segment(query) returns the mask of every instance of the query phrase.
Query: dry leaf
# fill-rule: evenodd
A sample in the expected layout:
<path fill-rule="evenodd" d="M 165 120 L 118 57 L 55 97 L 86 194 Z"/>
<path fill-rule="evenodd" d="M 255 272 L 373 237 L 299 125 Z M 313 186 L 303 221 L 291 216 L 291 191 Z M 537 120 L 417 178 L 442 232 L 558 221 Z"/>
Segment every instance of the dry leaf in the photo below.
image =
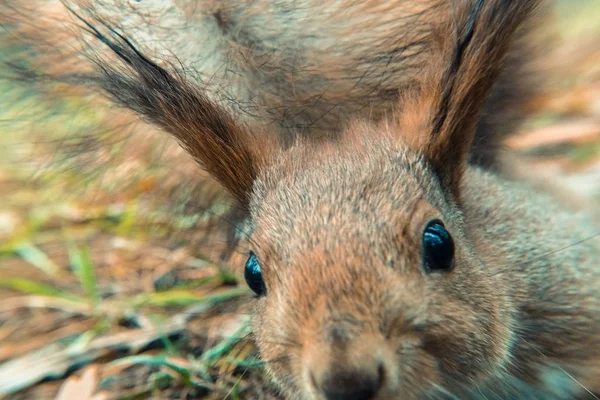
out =
<path fill-rule="evenodd" d="M 99 368 L 97 365 L 91 365 L 83 371 L 81 377 L 73 376 L 66 380 L 60 389 L 55 400 L 107 400 L 109 396 L 105 393 L 94 394 L 96 388 L 100 377 Z"/>
<path fill-rule="evenodd" d="M 508 144 L 515 149 L 528 149 L 543 146 L 557 145 L 563 143 L 583 143 L 594 140 L 600 136 L 600 121 L 593 119 L 581 120 L 581 121 L 558 124 L 543 128 L 530 131 L 523 134 L 512 137 L 508 140 Z"/>
<path fill-rule="evenodd" d="M 0 345 L 0 360 L 8 359 L 44 346 L 45 345 L 56 341 L 67 336 L 77 333 L 82 333 L 93 326 L 94 321 L 90 319 L 86 320 L 73 322 L 58 329 L 17 344 L 11 343 Z"/>

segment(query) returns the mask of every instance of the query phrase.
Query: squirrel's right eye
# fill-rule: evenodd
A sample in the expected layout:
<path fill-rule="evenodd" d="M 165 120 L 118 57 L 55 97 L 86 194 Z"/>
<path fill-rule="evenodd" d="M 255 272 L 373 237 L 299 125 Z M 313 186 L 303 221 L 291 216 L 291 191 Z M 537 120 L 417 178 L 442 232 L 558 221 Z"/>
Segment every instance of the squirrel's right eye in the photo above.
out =
<path fill-rule="evenodd" d="M 253 290 L 258 296 L 262 296 L 266 294 L 266 287 L 262 275 L 260 264 L 256 256 L 253 252 L 250 252 L 249 256 L 246 262 L 245 267 L 244 276 L 247 283 L 251 290 Z"/>
<path fill-rule="evenodd" d="M 454 255 L 455 249 L 452 237 L 445 227 L 442 221 L 436 219 L 429 222 L 426 227 L 423 233 L 423 261 L 426 272 L 450 272 L 454 266 Z"/>

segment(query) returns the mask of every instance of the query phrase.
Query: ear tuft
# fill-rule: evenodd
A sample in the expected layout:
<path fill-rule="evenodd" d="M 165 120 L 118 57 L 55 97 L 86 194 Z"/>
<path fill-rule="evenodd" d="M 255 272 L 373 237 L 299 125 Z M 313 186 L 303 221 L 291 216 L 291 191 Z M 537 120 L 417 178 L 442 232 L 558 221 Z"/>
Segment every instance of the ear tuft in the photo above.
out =
<path fill-rule="evenodd" d="M 464 172 L 478 121 L 488 96 L 502 69 L 508 50 L 519 27 L 529 17 L 539 4 L 540 0 L 519 1 L 515 0 L 460 0 L 455 2 L 448 20 L 442 25 L 433 29 L 432 39 L 432 54 L 415 92 L 408 93 L 402 112 L 398 117 L 399 128 L 426 157 L 431 163 L 454 202 L 460 200 L 460 182 Z"/>
<path fill-rule="evenodd" d="M 88 9 L 86 17 L 65 5 L 81 24 L 81 28 L 94 38 L 108 47 L 114 57 L 103 57 L 98 54 L 92 58 L 97 68 L 94 78 L 99 86 L 117 103 L 135 112 L 151 123 L 170 133 L 195 160 L 214 177 L 235 197 L 242 208 L 247 208 L 261 158 L 256 150 L 260 145 L 249 131 L 240 124 L 235 122 L 229 113 L 209 99 L 197 85 L 186 78 L 182 72 L 175 69 L 169 70 L 160 66 L 145 55 L 128 39 L 107 22 Z"/>

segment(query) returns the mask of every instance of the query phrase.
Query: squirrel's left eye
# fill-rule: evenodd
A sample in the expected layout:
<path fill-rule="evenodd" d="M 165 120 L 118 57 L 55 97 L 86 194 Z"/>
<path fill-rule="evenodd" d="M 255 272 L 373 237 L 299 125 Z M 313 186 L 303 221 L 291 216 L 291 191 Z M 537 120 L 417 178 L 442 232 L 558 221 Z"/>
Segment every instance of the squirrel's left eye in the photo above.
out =
<path fill-rule="evenodd" d="M 423 266 L 425 271 L 429 273 L 434 272 L 450 272 L 454 266 L 454 255 L 455 249 L 452 237 L 445 227 L 441 220 L 436 219 L 429 222 L 425 228 L 423 234 L 422 242 L 423 250 Z"/>
<path fill-rule="evenodd" d="M 260 264 L 256 255 L 251 251 L 247 260 L 245 266 L 244 276 L 247 283 L 251 290 L 253 290 L 258 296 L 262 296 L 266 294 L 266 287 L 262 275 Z"/>

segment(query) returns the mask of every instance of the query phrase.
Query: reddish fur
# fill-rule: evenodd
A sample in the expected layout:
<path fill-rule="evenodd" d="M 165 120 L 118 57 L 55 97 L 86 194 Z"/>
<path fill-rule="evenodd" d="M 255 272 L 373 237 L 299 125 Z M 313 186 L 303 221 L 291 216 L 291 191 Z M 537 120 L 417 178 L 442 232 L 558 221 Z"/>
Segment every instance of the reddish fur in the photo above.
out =
<path fill-rule="evenodd" d="M 473 10 L 473 1 L 458 0 L 449 22 L 441 20 L 424 77 L 403 97 L 392 115 L 378 122 L 360 118 L 321 143 L 299 139 L 284 151 L 271 142 L 261 145 L 219 105 L 171 70 L 164 70 L 140 55 L 122 38 L 108 32 L 103 36 L 124 61 L 113 65 L 100 58 L 97 80 L 122 105 L 133 109 L 177 138 L 193 156 L 236 196 L 250 223 L 253 246 L 262 268 L 268 294 L 256 300 L 254 322 L 256 341 L 269 371 L 288 399 L 324 399 L 323 389 L 339 374 L 354 378 L 346 386 L 377 375 L 380 364 L 384 373 L 377 399 L 418 399 L 442 395 L 442 389 L 462 399 L 488 396 L 569 399 L 588 390 L 600 391 L 600 284 L 598 227 L 588 218 L 560 208 L 551 198 L 467 164 L 478 120 L 494 84 L 501 75 L 503 61 L 517 29 L 540 1 L 487 0 L 480 11 Z M 422 237 L 424 226 L 433 219 L 442 219 L 456 244 L 455 269 L 447 274 L 426 274 L 422 267 Z M 559 384 L 545 380 L 549 372 L 562 372 L 569 378 Z M 471 40 L 464 41 L 470 16 L 476 16 Z M 453 62 L 462 41 L 465 50 L 459 63 Z"/>
<path fill-rule="evenodd" d="M 123 9 L 118 12 L 97 5 L 99 15 L 117 26 L 125 23 L 125 31 L 160 59 L 170 57 L 172 51 L 186 67 L 198 65 L 198 75 L 188 77 L 196 83 L 210 83 L 206 95 L 254 126 L 264 126 L 290 144 L 296 135 L 316 137 L 339 134 L 351 120 L 359 117 L 376 121 L 386 118 L 398 104 L 398 97 L 419 75 L 430 44 L 431 27 L 450 16 L 448 2 L 428 0 L 361 1 L 351 0 L 328 2 L 312 0 L 293 6 L 284 2 L 276 6 L 272 0 L 189 1 L 177 0 L 168 17 L 150 7 L 154 2 L 131 3 L 112 0 Z M 30 43 L 40 50 L 36 64 L 44 66 L 51 75 L 64 75 L 65 71 L 80 74 L 89 72 L 90 65 L 84 58 L 102 49 L 95 44 L 85 43 L 69 21 L 73 20 L 59 0 L 11 1 L 0 7 L 0 18 L 15 24 L 15 29 L 7 39 Z M 527 40 L 529 36 L 524 34 L 512 47 L 510 66 L 497 84 L 478 132 L 473 160 L 488 167 L 495 162 L 502 136 L 513 130 L 521 119 L 522 108 L 534 86 L 527 65 L 532 56 Z M 186 28 L 190 26 L 209 26 L 213 19 L 220 27 L 216 66 L 205 65 L 202 47 L 213 38 Z M 89 6 L 94 2 L 74 0 L 65 3 Z M 290 21 L 280 21 L 285 10 Z M 136 20 L 128 26 L 123 16 Z M 154 35 L 148 41 L 145 34 Z M 198 46 L 187 46 L 191 42 Z"/>
<path fill-rule="evenodd" d="M 41 71 L 70 83 L 73 90 L 89 89 L 92 79 L 88 79 L 93 65 L 88 59 L 101 54 L 110 63 L 118 62 L 95 41 L 86 41 L 73 22 L 79 23 L 62 4 L 81 5 L 83 14 L 90 10 L 124 31 L 163 67 L 175 56 L 182 64 L 188 84 L 201 86 L 204 95 L 234 115 L 239 125 L 248 125 L 253 132 L 279 136 L 285 145 L 290 145 L 300 135 L 317 139 L 327 136 L 338 136 L 353 119 L 384 120 L 402 103 L 397 100 L 419 75 L 430 45 L 431 27 L 449 17 L 449 2 L 437 0 L 400 0 L 275 2 L 271 0 L 178 0 L 169 8 L 169 2 L 160 0 L 92 2 L 85 0 L 8 0 L 0 6 L 0 20 L 12 27 L 6 42 L 27 43 L 37 51 L 25 53 Z M 513 131 L 522 119 L 524 106 L 536 88 L 528 65 L 533 57 L 528 33 L 524 30 L 513 44 L 509 66 L 495 86 L 478 129 L 471 157 L 472 163 L 509 173 L 509 169 L 501 166 L 502 137 Z M 187 193 L 191 210 L 199 198 L 206 202 L 215 190 L 208 190 L 213 181 L 194 171 L 190 158 L 171 146 L 170 151 L 161 154 L 163 162 L 170 170 L 169 179 L 161 180 L 157 186 L 171 199 L 175 193 Z M 67 151 L 66 156 L 81 169 L 93 174 L 107 162 L 96 148 L 106 148 L 117 139 L 94 131 L 83 135 L 79 144 L 70 149 L 50 149 L 51 153 Z M 142 146 L 152 149 L 165 144 L 155 129 L 143 126 L 126 133 L 134 135 L 127 142 L 122 159 L 139 158 L 139 153 L 150 154 L 152 150 L 141 150 Z M 228 235 L 229 249 L 222 257 L 228 258 L 240 237 L 233 226 Z M 106 131 L 123 132 L 122 126 L 114 129 L 114 116 L 112 111 L 102 124 Z M 103 102 L 94 102 L 91 107 L 107 107 Z M 238 214 L 235 210 L 228 218 L 238 220 Z M 197 187 L 192 196 L 188 194 L 190 187 Z M 131 123 L 129 115 L 119 118 Z M 119 140 L 127 135 L 118 133 Z"/>
<path fill-rule="evenodd" d="M 385 365 L 386 381 L 377 398 L 417 399 L 441 387 L 461 398 L 517 396 L 524 398 L 571 398 L 600 388 L 600 277 L 597 265 L 600 248 L 598 229 L 590 221 L 560 209 L 553 201 L 525 186 L 509 183 L 467 166 L 466 161 L 477 119 L 485 99 L 500 71 L 512 34 L 536 2 L 507 4 L 494 0 L 485 4 L 472 40 L 455 75 L 456 82 L 449 101 L 447 117 L 438 132 L 433 129 L 449 82 L 450 60 L 460 36 L 468 7 L 464 4 L 457 15 L 458 27 L 443 27 L 439 49 L 415 94 L 404 100 L 404 107 L 392 124 L 355 123 L 339 143 L 316 148 L 301 143 L 280 157 L 256 182 L 252 210 L 256 250 L 263 266 L 268 294 L 257 302 L 255 329 L 259 347 L 273 375 L 289 398 L 324 398 L 319 389 L 335 371 L 360 371 L 365 377 L 373 374 L 378 361 Z M 433 218 L 443 218 L 458 244 L 455 271 L 449 275 L 424 277 L 420 269 L 420 238 L 424 225 Z M 564 373 L 566 383 L 545 382 L 546 369 Z M 572 249 L 566 246 L 580 240 L 585 241 Z"/>

